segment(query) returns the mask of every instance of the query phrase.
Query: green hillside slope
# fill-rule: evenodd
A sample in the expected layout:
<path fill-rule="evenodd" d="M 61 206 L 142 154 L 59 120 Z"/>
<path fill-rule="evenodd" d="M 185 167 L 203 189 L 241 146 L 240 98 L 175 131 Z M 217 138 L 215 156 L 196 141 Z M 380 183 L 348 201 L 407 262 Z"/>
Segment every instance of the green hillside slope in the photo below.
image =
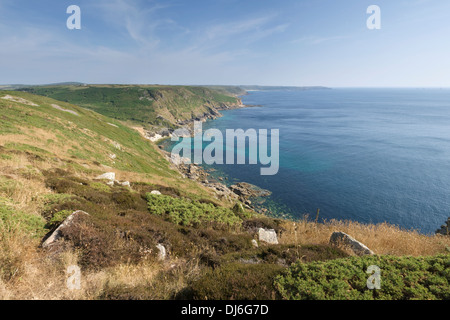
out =
<path fill-rule="evenodd" d="M 120 120 L 128 120 L 141 125 L 152 124 L 172 127 L 187 120 L 217 115 L 218 110 L 240 106 L 242 102 L 236 97 L 229 94 L 202 87 L 178 86 L 99 85 L 57 85 L 55 86 L 40 86 L 24 88 L 21 90 L 81 106 L 95 111 L 101 114 Z"/>

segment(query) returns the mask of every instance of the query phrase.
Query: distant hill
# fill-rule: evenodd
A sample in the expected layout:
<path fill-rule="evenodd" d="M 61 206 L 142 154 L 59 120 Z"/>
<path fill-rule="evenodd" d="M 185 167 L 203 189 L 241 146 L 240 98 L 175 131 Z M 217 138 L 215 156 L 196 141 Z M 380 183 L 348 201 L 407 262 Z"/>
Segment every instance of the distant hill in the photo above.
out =
<path fill-rule="evenodd" d="M 307 86 L 303 87 L 289 86 L 268 86 L 248 85 L 243 85 L 238 87 L 240 88 L 247 91 L 253 91 L 251 90 L 260 91 L 298 91 L 317 90 L 330 90 L 331 88 L 324 87 L 320 86 Z"/>
<path fill-rule="evenodd" d="M 57 83 L 41 85 L 36 85 L 16 84 L 12 84 L 0 85 L 0 90 L 15 90 L 32 87 L 45 86 L 56 86 L 69 85 L 80 86 L 85 84 L 78 82 L 60 82 L 62 83 Z"/>
<path fill-rule="evenodd" d="M 226 94 L 230 94 L 236 96 L 241 96 L 246 94 L 247 93 L 246 90 L 239 86 L 216 85 L 215 85 L 209 85 L 205 86 L 201 86 L 203 87 L 215 90 L 222 93 Z"/>
<path fill-rule="evenodd" d="M 203 87 L 209 88 L 221 92 L 225 94 L 229 94 L 237 96 L 241 96 L 247 94 L 247 91 L 296 91 L 317 90 L 327 90 L 331 89 L 326 87 L 320 86 L 309 86 L 305 87 L 289 86 L 270 86 L 248 85 L 231 86 L 225 85 L 208 85 Z"/>
<path fill-rule="evenodd" d="M 9 84 L 5 85 L 0 85 L 0 90 L 16 90 L 22 88 L 27 87 L 27 85 L 19 84 Z"/>
<path fill-rule="evenodd" d="M 63 85 L 34 86 L 19 88 L 19 90 L 74 104 L 113 118 L 131 122 L 142 125 L 157 125 L 171 127 L 175 127 L 193 119 L 213 118 L 219 115 L 218 110 L 240 107 L 241 103 L 240 99 L 230 93 L 223 91 L 218 91 L 204 87 L 178 86 L 146 85 L 96 85 L 70 84 Z"/>

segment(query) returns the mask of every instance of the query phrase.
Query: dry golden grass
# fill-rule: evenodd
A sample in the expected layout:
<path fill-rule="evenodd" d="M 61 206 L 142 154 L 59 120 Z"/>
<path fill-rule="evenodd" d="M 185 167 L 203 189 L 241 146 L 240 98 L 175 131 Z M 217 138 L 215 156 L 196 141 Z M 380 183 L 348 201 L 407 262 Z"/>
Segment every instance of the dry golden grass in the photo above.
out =
<path fill-rule="evenodd" d="M 28 237 L 18 232 L 13 234 L 9 233 L 7 238 L 0 238 L 0 262 L 2 266 L 0 274 L 0 300 L 9 300 L 55 300 L 66 299 L 89 300 L 102 298 L 106 291 L 113 291 L 117 288 L 127 288 L 131 293 L 135 287 L 139 289 L 136 294 L 136 298 L 157 299 L 168 299 L 187 286 L 189 280 L 199 275 L 199 265 L 194 261 L 172 261 L 168 263 L 162 263 L 155 261 L 145 261 L 138 265 L 122 264 L 100 271 L 81 271 L 81 290 L 68 290 L 67 281 L 70 275 L 66 271 L 69 266 L 77 265 L 78 255 L 70 251 L 65 252 L 58 256 L 52 256 L 44 253 L 37 249 L 38 243 L 34 241 L 24 241 Z M 148 288 L 144 296 L 140 296 L 142 287 Z"/>
<path fill-rule="evenodd" d="M 164 263 L 153 261 L 147 261 L 137 265 L 124 264 L 105 270 L 102 275 L 103 284 L 102 289 L 113 293 L 117 288 L 124 289 L 130 292 L 134 299 L 145 299 L 158 300 L 171 299 L 179 292 L 188 286 L 188 283 L 199 276 L 201 272 L 201 268 L 198 263 L 198 260 L 192 260 L 188 261 L 175 259 Z M 146 289 L 142 293 L 142 287 Z M 101 295 L 99 290 L 97 296 Z"/>
<path fill-rule="evenodd" d="M 296 222 L 285 221 L 282 226 L 286 230 L 280 238 L 280 242 L 286 244 L 328 244 L 331 234 L 336 231 L 345 232 L 366 245 L 377 254 L 402 255 L 421 256 L 434 255 L 442 253 L 449 253 L 446 248 L 450 248 L 450 238 L 437 235 L 423 235 L 416 231 L 407 230 L 385 223 L 373 225 L 374 224 L 366 224 L 350 221 L 339 221 L 333 220 L 323 223 L 316 223 L 305 220 L 301 220 Z"/>
<path fill-rule="evenodd" d="M 2 188 L 0 188 L 0 197 L 6 198 L 11 201 L 7 204 L 19 211 L 31 214 L 40 215 L 40 207 L 39 200 L 41 196 L 52 192 L 46 187 L 41 175 L 41 170 L 37 168 L 36 161 L 32 161 L 22 154 L 16 154 L 9 159 L 0 161 L 0 182 L 2 182 Z M 41 166 L 44 170 L 47 166 L 44 161 Z"/>
<path fill-rule="evenodd" d="M 2 267 L 0 274 L 0 299 L 56 299 L 65 297 L 62 291 L 58 289 L 63 283 L 62 274 L 58 269 L 56 264 L 50 262 L 44 255 L 40 255 L 37 249 L 38 242 L 30 238 L 24 233 L 17 230 L 8 231 L 0 230 L 0 262 Z"/>
<path fill-rule="evenodd" d="M 163 267 L 159 264 L 155 262 L 145 262 L 139 265 L 127 264 L 122 264 L 110 269 L 108 273 L 105 273 L 105 278 L 108 282 L 110 286 L 129 286 L 134 287 L 139 285 L 143 285 L 147 286 L 150 285 Z"/>

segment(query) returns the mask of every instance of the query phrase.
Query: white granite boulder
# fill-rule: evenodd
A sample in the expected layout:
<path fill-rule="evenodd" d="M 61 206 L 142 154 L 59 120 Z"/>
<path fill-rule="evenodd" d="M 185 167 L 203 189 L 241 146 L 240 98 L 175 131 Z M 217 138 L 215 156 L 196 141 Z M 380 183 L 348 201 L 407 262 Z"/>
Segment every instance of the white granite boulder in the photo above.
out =
<path fill-rule="evenodd" d="M 98 180 L 108 180 L 114 182 L 115 180 L 115 173 L 113 172 L 107 172 L 109 173 L 105 173 L 96 177 L 95 179 Z"/>
<path fill-rule="evenodd" d="M 343 232 L 335 232 L 331 235 L 330 240 L 330 244 L 333 245 L 339 246 L 340 245 L 350 248 L 355 254 L 360 255 L 374 255 L 374 252 L 371 250 L 366 246 L 349 235 Z"/>
<path fill-rule="evenodd" d="M 53 244 L 62 237 L 61 232 L 62 229 L 70 226 L 74 223 L 74 219 L 79 216 L 82 215 L 88 215 L 89 217 L 89 214 L 83 211 L 79 210 L 74 212 L 68 217 L 67 217 L 61 225 L 42 243 L 42 248 L 47 248 Z"/>
<path fill-rule="evenodd" d="M 158 260 L 162 261 L 166 259 L 167 253 L 165 247 L 161 244 L 159 244 L 155 247 L 159 250 L 158 255 Z"/>
<path fill-rule="evenodd" d="M 258 232 L 259 241 L 261 241 L 265 242 L 269 244 L 278 244 L 278 240 L 277 235 L 275 230 L 271 229 L 266 229 L 260 228 L 259 227 Z"/>

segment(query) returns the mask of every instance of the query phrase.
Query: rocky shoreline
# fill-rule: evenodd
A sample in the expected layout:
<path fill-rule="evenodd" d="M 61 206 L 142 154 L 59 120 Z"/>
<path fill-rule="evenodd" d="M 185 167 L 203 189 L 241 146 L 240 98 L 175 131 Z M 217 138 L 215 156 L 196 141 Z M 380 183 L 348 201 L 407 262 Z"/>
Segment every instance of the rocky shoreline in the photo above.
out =
<path fill-rule="evenodd" d="M 175 123 L 178 128 L 182 128 L 188 130 L 190 135 L 193 135 L 193 127 L 194 121 L 204 122 L 208 120 L 213 120 L 219 118 L 223 116 L 219 111 L 253 107 L 262 107 L 258 105 L 244 105 L 239 98 L 238 103 L 234 104 L 222 104 L 218 106 L 210 106 L 207 112 L 201 115 L 198 115 L 188 120 L 179 120 Z M 146 130 L 142 129 L 143 132 L 141 132 L 145 138 L 150 140 L 153 142 L 157 142 L 163 139 L 170 138 L 172 134 L 176 129 L 172 128 L 160 128 L 162 127 L 151 130 Z"/>
<path fill-rule="evenodd" d="M 235 202 L 240 201 L 246 208 L 259 213 L 267 213 L 269 209 L 253 206 L 252 199 L 269 196 L 271 192 L 246 182 L 241 182 L 228 186 L 223 182 L 224 178 L 220 177 L 217 179 L 213 177 L 203 168 L 199 165 L 190 162 L 190 159 L 173 156 L 159 145 L 160 150 L 167 160 L 172 164 L 172 168 L 179 172 L 184 177 L 190 179 L 199 183 L 205 187 L 213 190 L 219 200 L 225 200 L 229 202 Z M 186 134 L 193 135 L 193 125 L 194 121 L 200 121 L 213 120 L 223 116 L 218 110 L 228 110 L 251 107 L 262 107 L 255 105 L 244 105 L 240 98 L 237 104 L 222 104 L 217 107 L 210 107 L 208 112 L 189 120 L 178 121 L 177 126 L 182 127 L 187 130 Z M 139 130 L 144 137 L 149 140 L 156 143 L 172 137 L 172 135 L 175 130 L 171 128 L 160 128 L 153 132 L 146 130 Z"/>
<path fill-rule="evenodd" d="M 222 177 L 217 178 L 212 177 L 210 173 L 199 165 L 192 163 L 188 163 L 190 159 L 185 159 L 178 157 L 173 157 L 168 151 L 162 150 L 161 151 L 166 158 L 172 165 L 172 167 L 176 170 L 185 178 L 195 181 L 203 186 L 212 190 L 216 195 L 217 199 L 234 203 L 238 201 L 242 203 L 246 208 L 259 213 L 267 213 L 268 209 L 256 207 L 252 204 L 252 199 L 269 196 L 271 192 L 246 182 L 241 182 L 228 186 L 223 182 L 224 178 Z"/>

